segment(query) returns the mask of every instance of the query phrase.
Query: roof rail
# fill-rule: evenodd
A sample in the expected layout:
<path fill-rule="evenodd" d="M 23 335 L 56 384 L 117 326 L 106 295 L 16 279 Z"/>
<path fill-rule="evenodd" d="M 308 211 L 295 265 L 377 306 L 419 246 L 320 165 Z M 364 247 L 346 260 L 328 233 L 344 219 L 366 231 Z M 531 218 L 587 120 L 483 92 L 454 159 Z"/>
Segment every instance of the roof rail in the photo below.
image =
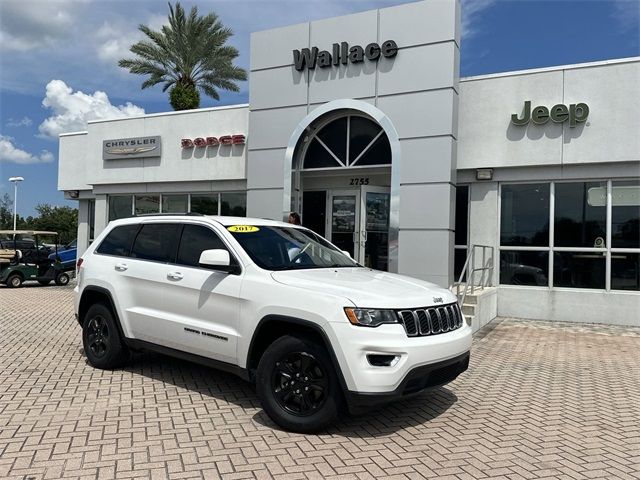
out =
<path fill-rule="evenodd" d="M 161 213 L 153 213 L 137 214 L 133 216 L 136 217 L 145 217 L 166 216 L 205 216 L 205 214 L 194 212 L 180 212 L 170 213 L 165 212 Z"/>

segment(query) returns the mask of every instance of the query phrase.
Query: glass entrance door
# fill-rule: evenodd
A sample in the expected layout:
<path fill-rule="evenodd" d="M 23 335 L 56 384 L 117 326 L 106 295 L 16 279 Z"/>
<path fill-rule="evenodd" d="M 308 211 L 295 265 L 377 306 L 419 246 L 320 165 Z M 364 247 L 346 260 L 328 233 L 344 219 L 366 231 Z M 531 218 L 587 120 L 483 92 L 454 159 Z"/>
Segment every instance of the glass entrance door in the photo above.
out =
<path fill-rule="evenodd" d="M 390 193 L 388 188 L 384 187 L 363 186 L 361 189 L 361 207 L 363 211 L 360 230 L 361 244 L 360 249 L 362 253 L 359 262 L 368 267 L 378 270 L 387 271 L 388 267 L 389 215 L 390 217 Z"/>
<path fill-rule="evenodd" d="M 327 238 L 342 250 L 348 251 L 353 258 L 362 265 L 375 269 L 384 271 L 388 271 L 388 255 L 390 200 L 389 188 L 385 187 L 363 186 L 357 189 L 343 190 L 329 190 L 327 194 L 327 217 L 326 226 Z M 305 217 L 302 222 L 306 227 Z"/>
<path fill-rule="evenodd" d="M 328 229 L 329 235 L 329 240 L 340 249 L 348 252 L 357 261 L 359 261 L 360 253 L 360 244 L 359 240 L 360 230 L 360 192 L 357 190 L 330 190 L 328 197 L 328 211 L 330 212 Z"/>

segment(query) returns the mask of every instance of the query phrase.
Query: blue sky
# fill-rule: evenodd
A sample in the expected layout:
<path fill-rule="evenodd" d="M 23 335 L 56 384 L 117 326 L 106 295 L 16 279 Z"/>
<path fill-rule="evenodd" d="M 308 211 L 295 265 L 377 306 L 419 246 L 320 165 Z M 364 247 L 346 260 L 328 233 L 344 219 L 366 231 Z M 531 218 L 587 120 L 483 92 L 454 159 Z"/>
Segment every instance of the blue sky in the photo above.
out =
<path fill-rule="evenodd" d="M 140 90 L 141 79 L 117 67 L 117 59 L 127 56 L 128 46 L 139 39 L 137 24 L 142 23 L 158 28 L 166 18 L 168 7 L 164 0 L 1 0 L 0 5 L 0 195 L 13 190 L 7 179 L 15 174 L 26 178 L 19 188 L 18 210 L 21 215 L 31 215 L 38 203 L 69 204 L 57 189 L 58 132 L 82 130 L 87 119 L 107 117 L 114 114 L 145 112 L 150 113 L 171 110 L 160 88 Z M 461 76 L 467 76 L 514 70 L 628 57 L 640 55 L 640 0 L 462 0 L 463 32 L 461 48 Z M 196 4 L 202 12 L 214 10 L 235 33 L 231 41 L 240 51 L 237 64 L 249 68 L 249 32 L 300 22 L 404 3 L 398 0 L 353 0 L 340 2 L 321 0 L 239 0 L 207 1 L 182 1 L 186 9 Z M 248 102 L 248 85 L 244 82 L 239 93 L 223 93 L 219 103 L 203 97 L 202 107 Z"/>

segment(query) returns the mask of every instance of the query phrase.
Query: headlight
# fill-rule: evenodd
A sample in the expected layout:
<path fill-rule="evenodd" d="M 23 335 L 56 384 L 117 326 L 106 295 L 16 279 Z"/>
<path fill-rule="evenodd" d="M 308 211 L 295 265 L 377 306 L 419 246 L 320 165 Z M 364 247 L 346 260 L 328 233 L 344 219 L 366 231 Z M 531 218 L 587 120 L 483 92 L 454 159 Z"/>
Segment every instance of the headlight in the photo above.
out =
<path fill-rule="evenodd" d="M 346 307 L 344 310 L 347 317 L 350 322 L 355 325 L 374 327 L 383 324 L 399 323 L 397 315 L 393 310 L 365 309 L 351 308 Z"/>

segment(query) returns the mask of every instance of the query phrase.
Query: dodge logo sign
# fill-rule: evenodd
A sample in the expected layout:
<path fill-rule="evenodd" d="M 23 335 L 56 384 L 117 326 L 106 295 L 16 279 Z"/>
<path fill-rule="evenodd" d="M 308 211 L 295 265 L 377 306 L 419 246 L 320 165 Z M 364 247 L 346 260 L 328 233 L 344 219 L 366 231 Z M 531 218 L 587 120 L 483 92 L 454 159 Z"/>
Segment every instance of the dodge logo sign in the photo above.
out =
<path fill-rule="evenodd" d="M 245 135 L 236 134 L 234 135 L 226 135 L 218 137 L 211 136 L 207 137 L 198 137 L 194 139 L 185 138 L 181 139 L 181 144 L 182 148 L 205 147 L 223 145 L 244 145 L 246 140 Z"/>

